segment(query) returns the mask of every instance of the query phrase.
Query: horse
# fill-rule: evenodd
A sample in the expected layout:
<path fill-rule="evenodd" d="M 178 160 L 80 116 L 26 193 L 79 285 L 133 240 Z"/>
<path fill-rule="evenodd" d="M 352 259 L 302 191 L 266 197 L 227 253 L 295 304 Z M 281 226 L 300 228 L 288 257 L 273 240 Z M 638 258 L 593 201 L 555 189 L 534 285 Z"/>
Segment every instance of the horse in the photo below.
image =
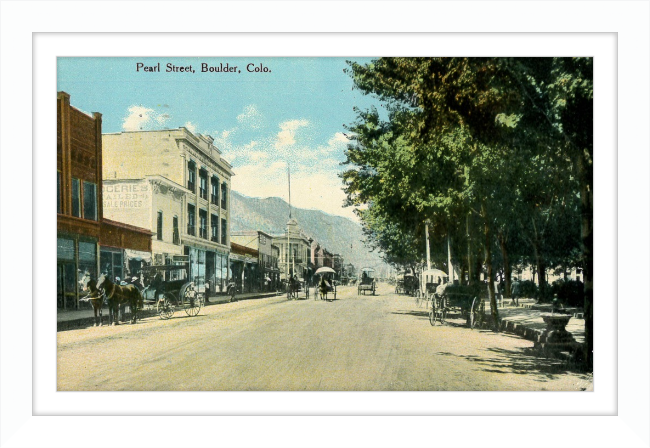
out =
<path fill-rule="evenodd" d="M 137 314 L 138 308 L 143 308 L 143 298 L 139 290 L 132 284 L 121 286 L 113 283 L 107 275 L 102 273 L 97 281 L 97 289 L 102 290 L 108 299 L 109 307 L 109 319 L 112 325 L 119 325 L 118 313 L 120 305 L 125 304 L 129 304 L 131 311 L 131 323 L 135 324 L 137 320 Z"/>
<path fill-rule="evenodd" d="M 328 292 L 332 291 L 332 287 L 325 278 L 324 276 L 321 276 L 321 281 L 320 279 L 319 286 L 320 296 L 321 300 L 328 300 L 327 297 Z"/>
<path fill-rule="evenodd" d="M 83 292 L 88 291 L 88 295 L 79 301 L 89 301 L 93 307 L 95 323 L 94 322 L 93 327 L 102 326 L 102 311 L 104 299 L 104 295 L 102 293 L 97 287 L 97 282 L 91 278 L 90 272 L 85 271 L 79 282 Z"/>

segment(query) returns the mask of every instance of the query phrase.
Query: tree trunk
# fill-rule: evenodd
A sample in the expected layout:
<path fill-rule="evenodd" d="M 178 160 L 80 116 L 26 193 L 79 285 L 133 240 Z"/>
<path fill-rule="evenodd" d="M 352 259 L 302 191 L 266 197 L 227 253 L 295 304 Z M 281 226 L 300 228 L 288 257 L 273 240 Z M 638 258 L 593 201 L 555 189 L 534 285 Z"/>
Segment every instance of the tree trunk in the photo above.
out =
<path fill-rule="evenodd" d="M 504 236 L 501 233 L 499 236 L 499 241 L 501 249 L 503 259 L 504 269 L 505 285 L 504 298 L 511 298 L 511 268 L 509 260 Z"/>
<path fill-rule="evenodd" d="M 585 339 L 585 361 L 588 368 L 593 370 L 593 191 L 592 187 L 593 183 L 593 174 L 588 162 L 585 152 L 579 151 L 576 163 L 577 175 L 580 185 L 581 211 L 581 246 L 583 259 L 584 297 Z"/>
<path fill-rule="evenodd" d="M 545 301 L 547 298 L 546 271 L 545 261 L 544 260 L 540 250 L 541 245 L 540 243 L 536 225 L 533 217 L 532 219 L 531 217 L 534 231 L 534 239 L 532 240 L 534 253 L 536 261 L 538 279 L 539 291 L 539 301 Z"/>
<path fill-rule="evenodd" d="M 481 210 L 484 220 L 485 250 L 485 262 L 487 270 L 488 289 L 492 320 L 493 331 L 498 331 L 499 326 L 497 305 L 496 300 L 494 282 L 494 275 L 491 257 L 491 238 L 489 222 L 487 214 L 487 208 L 484 202 L 481 204 Z"/>

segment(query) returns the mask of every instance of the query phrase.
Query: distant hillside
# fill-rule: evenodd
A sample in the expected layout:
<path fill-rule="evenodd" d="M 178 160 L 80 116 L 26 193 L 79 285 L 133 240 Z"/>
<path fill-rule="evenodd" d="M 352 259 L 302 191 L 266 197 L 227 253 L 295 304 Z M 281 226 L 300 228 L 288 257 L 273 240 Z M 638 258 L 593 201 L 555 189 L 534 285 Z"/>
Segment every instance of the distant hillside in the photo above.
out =
<path fill-rule="evenodd" d="M 294 207 L 292 211 L 292 215 L 306 234 L 312 237 L 331 252 L 342 255 L 345 263 L 352 263 L 357 269 L 368 266 L 383 264 L 379 256 L 375 253 L 370 253 L 363 243 L 361 226 L 347 218 L 332 215 L 316 210 L 299 209 Z M 260 230 L 274 234 L 284 233 L 288 219 L 289 207 L 287 202 L 277 197 L 265 198 L 251 198 L 232 191 L 231 198 L 232 208 L 231 231 L 252 230 Z"/>

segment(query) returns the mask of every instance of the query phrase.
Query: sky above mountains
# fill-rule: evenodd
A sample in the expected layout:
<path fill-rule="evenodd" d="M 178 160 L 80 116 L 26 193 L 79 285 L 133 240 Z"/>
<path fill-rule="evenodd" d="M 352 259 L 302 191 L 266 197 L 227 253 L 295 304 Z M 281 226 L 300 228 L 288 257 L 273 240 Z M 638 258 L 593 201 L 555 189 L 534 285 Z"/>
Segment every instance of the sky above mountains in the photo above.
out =
<path fill-rule="evenodd" d="M 288 201 L 287 164 L 291 172 L 291 201 L 296 207 L 319 210 L 357 220 L 350 208 L 343 208 L 344 195 L 339 174 L 343 169 L 344 151 L 348 142 L 344 125 L 351 124 L 356 118 L 354 106 L 364 109 L 374 105 L 379 107 L 378 101 L 353 88 L 352 78 L 344 72 L 347 59 L 363 63 L 370 62 L 371 58 L 198 58 L 58 58 L 57 90 L 69 92 L 73 106 L 84 111 L 103 113 L 103 133 L 185 127 L 193 132 L 212 136 L 225 159 L 234 166 L 233 189 L 251 197 L 279 197 Z"/>

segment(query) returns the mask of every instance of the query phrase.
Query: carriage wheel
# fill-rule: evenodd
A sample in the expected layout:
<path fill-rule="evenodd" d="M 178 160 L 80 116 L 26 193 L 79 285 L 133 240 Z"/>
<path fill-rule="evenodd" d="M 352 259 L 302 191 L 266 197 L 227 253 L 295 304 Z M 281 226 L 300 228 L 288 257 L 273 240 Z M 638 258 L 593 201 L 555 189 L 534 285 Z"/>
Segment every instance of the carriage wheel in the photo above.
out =
<path fill-rule="evenodd" d="M 436 316 L 435 299 L 431 301 L 431 308 L 429 314 L 429 321 L 431 325 L 431 326 L 435 326 Z"/>
<path fill-rule="evenodd" d="M 197 315 L 200 311 L 202 302 L 199 293 L 197 293 L 192 283 L 186 283 L 181 289 L 180 294 L 184 310 L 188 316 L 193 317 Z"/>
<path fill-rule="evenodd" d="M 163 300 L 159 300 L 157 303 L 157 313 L 161 319 L 166 320 L 172 317 L 175 311 L 172 299 L 168 294 L 165 294 Z"/>

